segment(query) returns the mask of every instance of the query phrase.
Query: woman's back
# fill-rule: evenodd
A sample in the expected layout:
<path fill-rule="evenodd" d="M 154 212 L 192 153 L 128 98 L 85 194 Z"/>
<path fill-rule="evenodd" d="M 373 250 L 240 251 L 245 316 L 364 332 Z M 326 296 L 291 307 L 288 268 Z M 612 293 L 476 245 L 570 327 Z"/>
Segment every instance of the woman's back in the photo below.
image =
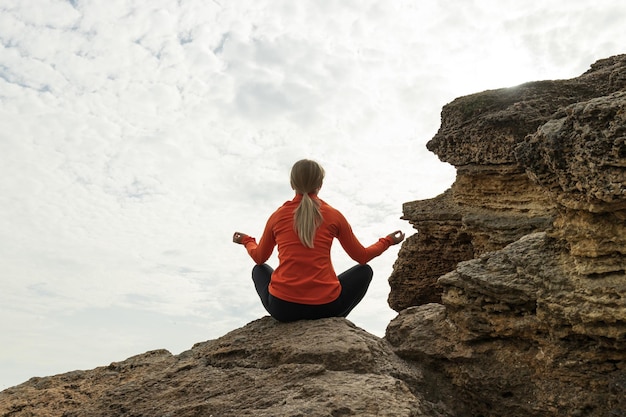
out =
<path fill-rule="evenodd" d="M 338 316 L 345 317 L 363 298 L 372 278 L 373 271 L 366 263 L 386 250 L 390 245 L 400 243 L 405 237 L 399 230 L 364 248 L 354 235 L 348 222 L 341 213 L 317 197 L 324 178 L 324 170 L 314 161 L 302 160 L 293 165 L 290 181 L 295 194 L 294 199 L 285 203 L 271 215 L 258 244 L 253 237 L 237 232 L 233 236 L 233 241 L 244 245 L 249 254 L 257 265 L 253 269 L 252 278 L 263 305 L 272 316 L 282 321 Z M 359 264 L 337 276 L 333 268 L 330 255 L 334 238 L 339 240 L 346 253 Z M 278 246 L 279 266 L 274 270 L 266 264 L 275 246 Z"/>

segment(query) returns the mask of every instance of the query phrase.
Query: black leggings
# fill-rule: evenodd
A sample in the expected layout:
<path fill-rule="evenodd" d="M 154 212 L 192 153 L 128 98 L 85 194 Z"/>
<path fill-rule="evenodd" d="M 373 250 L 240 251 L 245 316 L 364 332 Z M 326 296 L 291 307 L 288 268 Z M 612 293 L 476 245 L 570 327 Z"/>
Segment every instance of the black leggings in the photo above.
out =
<path fill-rule="evenodd" d="M 318 305 L 309 305 L 290 302 L 277 298 L 270 294 L 268 288 L 273 270 L 268 264 L 254 266 L 252 273 L 252 278 L 257 292 L 264 307 L 271 316 L 282 322 L 288 322 L 300 320 L 308 320 L 332 317 L 346 317 L 365 295 L 373 276 L 373 271 L 369 265 L 357 265 L 349 269 L 338 276 L 342 289 L 338 298 L 330 303 Z"/>

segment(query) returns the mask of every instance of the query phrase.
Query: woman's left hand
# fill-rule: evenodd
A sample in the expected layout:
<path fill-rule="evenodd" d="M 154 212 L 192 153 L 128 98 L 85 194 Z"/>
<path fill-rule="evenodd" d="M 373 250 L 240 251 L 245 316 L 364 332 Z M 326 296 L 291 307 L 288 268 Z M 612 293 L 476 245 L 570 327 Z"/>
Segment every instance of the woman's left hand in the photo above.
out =
<path fill-rule="evenodd" d="M 394 245 L 395 245 L 403 241 L 405 237 L 405 234 L 399 230 L 387 235 L 387 237 L 388 237 L 392 240 Z"/>

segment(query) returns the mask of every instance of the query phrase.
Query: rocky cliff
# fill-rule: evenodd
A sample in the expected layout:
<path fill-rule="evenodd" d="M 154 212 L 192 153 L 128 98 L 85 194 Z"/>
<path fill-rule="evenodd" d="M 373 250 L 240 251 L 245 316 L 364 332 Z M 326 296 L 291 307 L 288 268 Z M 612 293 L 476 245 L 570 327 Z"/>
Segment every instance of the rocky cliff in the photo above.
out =
<path fill-rule="evenodd" d="M 343 318 L 280 324 L 267 317 L 175 356 L 165 351 L 150 352 L 96 369 L 34 379 L 0 393 L 0 416 L 361 416 L 626 416 L 626 118 L 626 54 L 598 61 L 588 72 L 572 80 L 534 82 L 507 89 L 488 91 L 457 99 L 443 108 L 441 128 L 427 148 L 457 168 L 457 179 L 450 189 L 434 199 L 405 203 L 403 216 L 419 231 L 404 242 L 390 278 L 389 304 L 400 313 L 389 325 L 384 340 L 367 333 Z"/>
<path fill-rule="evenodd" d="M 563 213 L 565 199 L 573 200 L 594 197 L 586 203 L 596 208 L 595 199 L 610 204 L 611 212 L 617 212 L 624 204 L 624 145 L 622 96 L 626 83 L 625 65 L 626 57 L 622 55 L 598 61 L 582 76 L 569 80 L 531 82 L 517 87 L 483 92 L 457 99 L 443 108 L 441 128 L 426 146 L 442 160 L 456 166 L 457 180 L 447 192 L 433 199 L 405 203 L 403 207 L 404 217 L 420 232 L 408 239 L 403 246 L 390 280 L 391 289 L 389 305 L 397 311 L 428 302 L 439 302 L 442 288 L 435 283 L 440 276 L 454 269 L 458 262 L 472 259 L 490 251 L 498 250 L 531 232 L 547 230 L 553 223 L 559 204 Z M 602 196 L 597 195 L 605 185 L 613 188 Z"/>
<path fill-rule="evenodd" d="M 391 280 L 390 305 L 401 313 L 387 328 L 387 338 L 401 357 L 432 366 L 454 384 L 474 415 L 491 416 L 626 416 L 626 56 L 621 55 L 597 62 L 588 72 L 573 80 L 528 83 L 515 88 L 489 91 L 457 99 L 444 108 L 441 128 L 427 148 L 457 167 L 457 178 L 450 190 L 435 199 L 404 204 L 404 215 L 420 232 L 407 241 L 398 258 Z"/>

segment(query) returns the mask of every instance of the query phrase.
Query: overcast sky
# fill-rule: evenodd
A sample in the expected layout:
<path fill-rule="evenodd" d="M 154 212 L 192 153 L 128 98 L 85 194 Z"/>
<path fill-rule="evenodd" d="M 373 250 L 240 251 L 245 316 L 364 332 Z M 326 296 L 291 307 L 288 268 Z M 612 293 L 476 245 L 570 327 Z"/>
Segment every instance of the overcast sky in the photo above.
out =
<path fill-rule="evenodd" d="M 149 350 L 163 348 L 177 354 L 198 342 L 216 338 L 265 314 L 250 281 L 251 258 L 230 240 L 235 230 L 259 237 L 270 213 L 293 195 L 288 180 L 290 166 L 300 158 L 315 158 L 328 172 L 320 197 L 344 213 L 365 245 L 397 229 L 413 234 L 409 224 L 399 219 L 403 202 L 437 196 L 452 184 L 455 170 L 424 149 L 438 128 L 441 107 L 456 97 L 488 89 L 513 86 L 528 81 L 577 77 L 598 59 L 624 52 L 624 0 L 549 1 L 321 0 L 0 0 L 0 377 L 0 390 L 31 378 L 106 365 Z M 399 246 L 395 246 L 371 263 L 376 273 L 369 293 L 349 318 L 357 325 L 380 337 L 395 313 L 387 307 L 388 280 Z M 336 244 L 334 256 L 337 273 L 353 265 Z"/>

